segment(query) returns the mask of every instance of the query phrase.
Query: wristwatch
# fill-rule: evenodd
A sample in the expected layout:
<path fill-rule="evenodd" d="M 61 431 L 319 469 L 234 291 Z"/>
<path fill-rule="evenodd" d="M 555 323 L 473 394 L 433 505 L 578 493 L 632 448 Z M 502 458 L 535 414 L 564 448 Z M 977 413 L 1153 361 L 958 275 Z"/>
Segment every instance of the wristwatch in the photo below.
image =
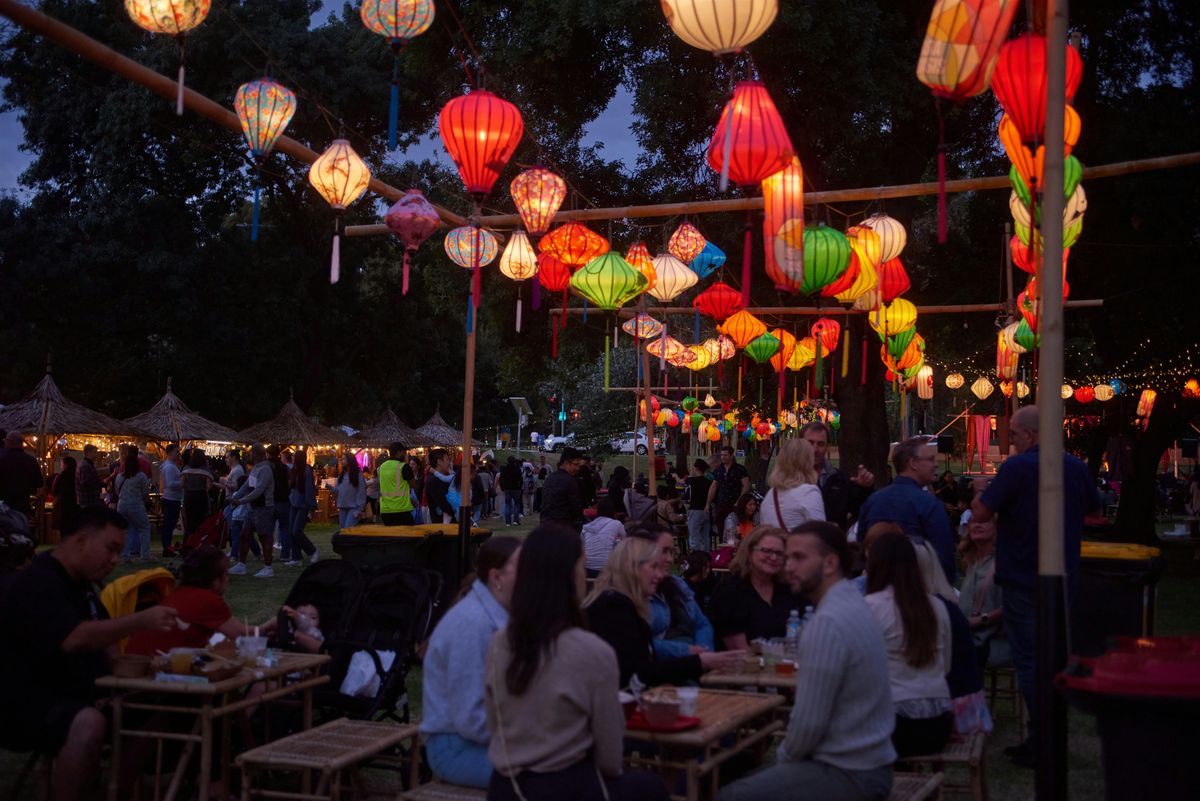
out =
<path fill-rule="evenodd" d="M 980 622 L 981 626 L 987 626 L 989 622 L 989 616 L 986 612 L 980 615 Z"/>

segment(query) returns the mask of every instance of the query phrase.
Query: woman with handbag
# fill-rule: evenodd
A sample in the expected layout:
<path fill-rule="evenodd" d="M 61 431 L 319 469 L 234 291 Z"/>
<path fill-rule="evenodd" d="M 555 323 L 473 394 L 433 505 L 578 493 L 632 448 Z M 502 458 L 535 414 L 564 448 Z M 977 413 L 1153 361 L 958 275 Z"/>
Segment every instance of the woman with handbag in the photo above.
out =
<path fill-rule="evenodd" d="M 785 441 L 773 463 L 768 480 L 770 488 L 765 497 L 760 515 L 763 524 L 774 526 L 790 531 L 802 524 L 813 520 L 822 521 L 826 520 L 824 505 L 818 479 L 813 448 L 807 441 L 801 438 L 794 438 Z"/>

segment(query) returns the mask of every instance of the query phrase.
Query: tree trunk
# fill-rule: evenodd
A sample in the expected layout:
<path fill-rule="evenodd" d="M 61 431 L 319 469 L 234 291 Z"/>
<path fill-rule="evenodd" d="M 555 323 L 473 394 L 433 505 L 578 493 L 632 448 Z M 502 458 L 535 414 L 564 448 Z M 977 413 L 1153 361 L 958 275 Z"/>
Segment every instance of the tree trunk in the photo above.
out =
<path fill-rule="evenodd" d="M 838 377 L 835 387 L 835 396 L 841 416 L 841 424 L 837 442 L 839 449 L 839 466 L 852 474 L 860 463 L 877 476 L 876 486 L 886 484 L 886 468 L 890 438 L 884 406 L 884 365 L 874 354 L 878 352 L 877 336 L 868 328 L 864 314 L 848 317 L 845 328 L 849 333 L 849 363 L 846 377 L 840 375 L 840 354 L 837 350 L 829 357 L 835 361 Z M 864 335 L 866 339 L 866 383 L 863 382 Z"/>
<path fill-rule="evenodd" d="M 1154 546 L 1160 545 L 1156 530 L 1156 486 L 1159 461 L 1167 448 L 1188 431 L 1188 422 L 1200 414 L 1200 400 L 1162 393 L 1158 399 L 1146 429 L 1135 437 L 1132 456 L 1133 466 L 1131 474 L 1122 483 L 1116 525 L 1125 541 Z"/>

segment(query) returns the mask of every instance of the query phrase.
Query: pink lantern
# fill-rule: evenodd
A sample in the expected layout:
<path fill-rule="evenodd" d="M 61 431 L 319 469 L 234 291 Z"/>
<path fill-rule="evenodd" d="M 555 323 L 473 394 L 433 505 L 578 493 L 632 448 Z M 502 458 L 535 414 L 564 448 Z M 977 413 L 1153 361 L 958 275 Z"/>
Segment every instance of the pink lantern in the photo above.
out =
<path fill-rule="evenodd" d="M 410 256 L 417 251 L 422 243 L 440 227 L 441 221 L 434 206 L 427 200 L 419 190 L 410 189 L 390 207 L 385 216 L 385 223 L 390 230 L 404 246 L 402 289 L 402 294 L 407 294 L 409 288 Z"/>

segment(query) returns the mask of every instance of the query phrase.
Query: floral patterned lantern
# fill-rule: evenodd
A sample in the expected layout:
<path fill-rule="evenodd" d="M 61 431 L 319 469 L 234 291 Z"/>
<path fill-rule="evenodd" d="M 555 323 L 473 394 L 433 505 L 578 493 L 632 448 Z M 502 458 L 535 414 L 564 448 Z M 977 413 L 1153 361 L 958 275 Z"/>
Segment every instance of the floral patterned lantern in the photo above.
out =
<path fill-rule="evenodd" d="M 652 264 L 656 279 L 653 285 L 647 290 L 649 294 L 661 302 L 665 303 L 671 301 L 682 292 L 695 285 L 698 280 L 697 275 L 682 262 L 674 256 L 668 253 L 654 257 Z"/>
<path fill-rule="evenodd" d="M 444 241 L 444 248 L 449 258 L 462 268 L 471 269 L 488 265 L 495 259 L 499 251 L 498 243 L 494 235 L 484 229 L 473 226 L 462 226 L 449 231 Z"/>
<path fill-rule="evenodd" d="M 934 5 L 917 65 L 917 78 L 932 90 L 936 97 L 958 103 L 986 91 L 991 72 L 1019 4 L 1016 0 L 938 0 Z"/>
<path fill-rule="evenodd" d="M 665 335 L 652 339 L 646 346 L 646 351 L 652 355 L 664 359 L 670 359 L 688 348 L 685 345 L 670 335 Z"/>
<path fill-rule="evenodd" d="M 1019 353 L 1008 347 L 1003 331 L 997 337 L 996 362 L 996 375 L 998 379 L 1013 380 L 1016 376 L 1019 358 Z"/>
<path fill-rule="evenodd" d="M 134 23 L 150 33 L 171 35 L 178 38 L 180 51 L 180 63 L 178 72 L 176 112 L 179 117 L 183 115 L 185 74 L 184 57 L 184 35 L 204 21 L 211 9 L 211 0 L 125 0 L 125 10 Z"/>
<path fill-rule="evenodd" d="M 440 111 L 438 119 L 439 133 L 446 149 L 456 165 L 467 191 L 479 202 L 490 192 L 501 171 L 511 158 L 523 134 L 523 121 L 516 106 L 485 90 L 477 90 L 451 100 Z"/>
<path fill-rule="evenodd" d="M 259 228 L 260 194 L 259 176 L 262 165 L 294 115 L 296 107 L 295 93 L 284 86 L 266 77 L 240 85 L 235 96 L 234 107 L 255 164 L 255 177 L 251 232 L 251 241 L 257 241 Z"/>
<path fill-rule="evenodd" d="M 335 229 L 331 257 L 330 284 L 336 284 L 340 277 L 340 248 L 341 214 L 365 192 L 370 183 L 371 175 L 369 168 L 345 139 L 337 139 L 311 164 L 308 175 L 310 183 L 335 211 Z"/>
<path fill-rule="evenodd" d="M 608 252 L 611 247 L 606 239 L 580 223 L 569 222 L 555 228 L 543 236 L 539 242 L 539 250 L 552 256 L 565 264 L 575 267 L 581 266 Z"/>
<path fill-rule="evenodd" d="M 778 12 L 778 0 L 662 0 L 661 6 L 670 26 L 679 38 L 688 44 L 716 55 L 738 52 L 762 35 L 773 22 Z"/>
<path fill-rule="evenodd" d="M 708 242 L 695 226 L 688 222 L 684 222 L 677 228 L 668 241 L 668 252 L 685 264 L 689 263 L 701 253 Z"/>
<path fill-rule="evenodd" d="M 723 282 L 716 282 L 695 297 L 693 304 L 694 308 L 704 315 L 719 323 L 724 321 L 743 308 L 741 294 Z"/>
<path fill-rule="evenodd" d="M 693 360 L 689 362 L 686 366 L 693 371 L 697 371 L 708 368 L 713 362 L 711 355 L 707 352 L 701 344 L 688 345 L 689 352 L 693 354 Z"/>
<path fill-rule="evenodd" d="M 499 268 L 501 273 L 519 284 L 536 275 L 538 269 L 537 254 L 524 231 L 517 230 L 512 232 L 500 259 Z M 520 333 L 522 317 L 522 299 L 520 289 L 518 289 L 515 322 L 516 331 Z"/>
<path fill-rule="evenodd" d="M 399 239 L 404 247 L 402 287 L 402 294 L 406 295 L 409 288 L 409 277 L 411 256 L 418 250 L 421 244 L 441 226 L 441 220 L 436 210 L 418 189 L 410 189 L 390 207 L 385 215 L 384 221 L 391 233 Z"/>
<path fill-rule="evenodd" d="M 947 387 L 953 390 L 961 388 L 964 383 L 964 377 L 959 373 L 955 372 L 948 375 L 945 380 L 945 383 Z"/>
<path fill-rule="evenodd" d="M 1113 389 L 1109 384 L 1101 383 L 1093 386 L 1093 395 L 1096 400 L 1103 402 L 1105 402 L 1112 399 L 1116 394 Z"/>
<path fill-rule="evenodd" d="M 547 231 L 552 220 L 564 201 L 566 193 L 565 180 L 545 168 L 536 167 L 520 172 L 510 184 L 510 193 L 527 231 L 531 235 L 541 235 Z"/>
<path fill-rule="evenodd" d="M 642 311 L 622 324 L 622 329 L 628 334 L 638 339 L 652 339 L 659 336 L 663 330 L 663 324 Z"/>
<path fill-rule="evenodd" d="M 762 180 L 764 207 L 763 233 L 765 270 L 767 274 L 777 287 L 793 292 L 799 288 L 798 283 L 778 263 L 775 257 L 775 236 L 788 221 L 798 221 L 802 231 L 804 216 L 803 170 L 798 157 L 793 156 L 788 166 Z"/>
<path fill-rule="evenodd" d="M 400 77 L 399 66 L 400 54 L 409 41 L 428 30 L 434 20 L 435 8 L 433 0 L 363 0 L 359 15 L 367 29 L 388 39 L 393 53 L 393 67 L 389 108 L 388 139 L 388 150 L 395 150 L 397 146 Z"/>

